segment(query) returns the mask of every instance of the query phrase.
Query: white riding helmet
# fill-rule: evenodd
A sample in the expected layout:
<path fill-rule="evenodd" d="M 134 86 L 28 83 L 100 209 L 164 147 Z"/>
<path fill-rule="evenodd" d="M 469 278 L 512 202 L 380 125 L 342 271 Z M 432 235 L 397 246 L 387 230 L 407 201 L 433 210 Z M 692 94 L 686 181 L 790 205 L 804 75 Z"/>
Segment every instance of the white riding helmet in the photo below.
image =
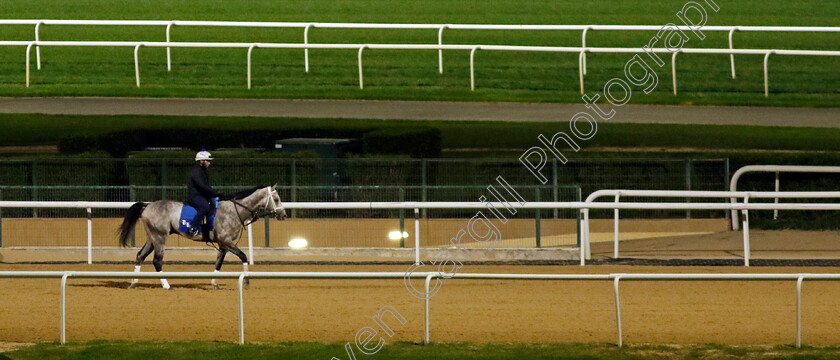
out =
<path fill-rule="evenodd" d="M 201 161 L 206 160 L 204 161 L 209 161 L 213 160 L 213 159 L 211 155 L 206 149 L 202 148 L 202 150 L 196 154 L 195 159 L 195 161 Z"/>

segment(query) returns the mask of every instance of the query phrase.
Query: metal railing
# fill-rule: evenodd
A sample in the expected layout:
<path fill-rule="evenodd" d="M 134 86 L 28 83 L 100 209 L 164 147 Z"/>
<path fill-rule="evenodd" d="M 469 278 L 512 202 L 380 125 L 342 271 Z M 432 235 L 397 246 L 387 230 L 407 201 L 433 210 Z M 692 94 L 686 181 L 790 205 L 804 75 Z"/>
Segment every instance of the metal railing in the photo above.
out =
<path fill-rule="evenodd" d="M 805 280 L 833 281 L 840 280 L 840 274 L 806 274 L 802 273 L 786 274 L 666 274 L 519 274 L 467 273 L 443 274 L 439 272 L 267 272 L 153 272 L 97 272 L 75 271 L 0 271 L 0 278 L 60 278 L 60 344 L 66 344 L 66 283 L 71 278 L 100 279 L 161 279 L 168 278 L 191 279 L 237 279 L 239 314 L 239 344 L 245 344 L 244 299 L 244 279 L 403 279 L 407 281 L 417 278 L 425 278 L 425 294 L 430 294 L 430 282 L 435 279 L 507 280 L 578 281 L 613 281 L 616 317 L 617 345 L 623 347 L 619 281 L 661 281 L 665 280 L 702 281 L 789 281 L 796 280 L 796 347 L 801 347 L 802 339 L 802 285 Z M 423 343 L 427 345 L 430 341 L 430 295 L 424 299 L 424 328 Z"/>
<path fill-rule="evenodd" d="M 508 206 L 519 209 L 579 209 L 584 219 L 581 230 L 583 234 L 580 248 L 580 264 L 585 265 L 589 243 L 588 209 L 681 210 L 742 210 L 744 215 L 745 266 L 749 266 L 749 223 L 748 210 L 816 210 L 820 211 L 840 210 L 840 203 L 748 203 L 749 196 L 744 196 L 744 203 L 631 203 L 561 202 L 528 202 L 524 203 L 476 202 L 289 202 L 283 204 L 286 209 L 413 209 L 415 216 L 415 262 L 420 264 L 420 234 L 419 217 L 420 209 L 481 209 L 491 206 L 499 208 Z M 25 201 L 0 201 L 0 208 L 78 208 L 82 209 L 107 208 L 129 208 L 133 202 L 47 202 Z M 92 250 L 91 219 L 88 218 L 88 263 L 92 263 Z M 253 243 L 249 240 L 249 251 L 252 255 Z M 771 193 L 767 197 L 777 196 L 782 193 Z M 725 197 L 732 197 L 732 193 L 726 193 Z M 825 194 L 818 191 L 811 194 Z"/>
<path fill-rule="evenodd" d="M 586 48 L 586 36 L 589 31 L 658 31 L 665 27 L 657 25 L 513 25 L 491 24 L 404 24 L 382 23 L 332 23 L 310 22 L 248 22 L 226 21 L 188 21 L 166 20 L 86 20 L 8 19 L 0 21 L 0 25 L 34 25 L 34 41 L 41 41 L 40 28 L 44 25 L 80 25 L 103 26 L 165 26 L 165 34 L 166 42 L 171 42 L 171 30 L 172 26 L 197 27 L 246 27 L 269 28 L 296 28 L 303 29 L 303 44 L 310 44 L 309 39 L 310 30 L 315 28 L 332 29 L 396 29 L 437 30 L 437 45 L 443 45 L 443 30 L 474 30 L 543 31 L 581 31 L 581 47 Z M 703 31 L 728 32 L 728 42 L 730 51 L 734 49 L 733 37 L 735 32 L 826 32 L 833 33 L 840 32 L 840 27 L 767 26 L 702 26 Z M 730 53 L 731 77 L 736 78 L 734 53 Z M 438 49 L 439 72 L 443 74 L 443 49 Z M 309 72 L 309 50 L 305 47 L 304 56 L 305 71 Z M 171 71 L 171 51 L 167 46 L 167 69 Z M 582 53 L 582 73 L 586 74 L 586 55 Z M 683 31 L 696 30 L 687 26 L 669 26 Z M 41 68 L 40 48 L 36 47 L 38 69 Z"/>
<path fill-rule="evenodd" d="M 743 174 L 751 172 L 771 172 L 775 173 L 775 192 L 780 192 L 780 183 L 779 176 L 780 172 L 799 173 L 840 173 L 840 167 L 836 166 L 811 166 L 789 165 L 748 165 L 740 168 L 733 174 L 730 183 L 730 191 L 737 191 L 737 185 L 740 178 Z M 731 216 L 733 230 L 739 230 L 737 212 L 733 211 Z M 778 219 L 778 211 L 774 209 L 774 219 Z M 774 202 L 778 204 L 778 197 L 774 197 Z M 734 198 L 729 201 L 734 202 Z"/>
<path fill-rule="evenodd" d="M 174 48 L 248 48 L 246 64 L 246 82 L 249 90 L 251 86 L 251 54 L 255 48 L 292 49 L 349 49 L 358 50 L 359 88 L 364 89 L 363 64 L 362 57 L 364 49 L 395 50 L 470 50 L 470 89 L 475 90 L 475 54 L 477 50 L 495 51 L 546 52 L 571 53 L 579 54 L 579 67 L 580 93 L 584 94 L 585 57 L 587 53 L 671 53 L 673 93 L 677 94 L 676 71 L 675 60 L 678 53 L 721 54 L 764 55 L 764 83 L 765 97 L 769 96 L 769 76 L 768 63 L 770 55 L 817 56 L 840 56 L 840 51 L 761 49 L 711 49 L 687 48 L 674 51 L 664 48 L 608 48 L 488 45 L 429 45 L 407 44 L 303 44 L 281 43 L 238 43 L 204 42 L 133 42 L 111 41 L 0 41 L 0 46 L 26 46 L 26 52 L 26 87 L 30 87 L 30 67 L 31 47 L 36 46 L 99 47 L 134 47 L 135 85 L 140 88 L 139 51 L 141 47 Z"/>
<path fill-rule="evenodd" d="M 609 196 L 614 198 L 614 203 L 618 204 L 622 196 L 627 197 L 681 198 L 701 198 L 742 199 L 743 203 L 748 203 L 750 198 L 763 199 L 772 198 L 776 199 L 775 204 L 778 204 L 778 198 L 795 199 L 840 199 L 840 192 L 763 192 L 709 191 L 684 191 L 662 190 L 599 190 L 590 194 L 586 199 L 585 203 L 594 203 L 598 198 Z M 748 210 L 742 210 L 744 228 L 743 226 L 744 256 L 745 266 L 749 266 L 750 252 L 749 215 Z M 591 258 L 591 240 L 589 228 L 589 209 L 582 209 L 583 222 L 582 226 L 587 259 Z M 619 210 L 617 207 L 614 211 L 614 258 L 619 258 Z M 733 219 L 738 219 L 736 212 Z"/>
<path fill-rule="evenodd" d="M 485 190 L 485 185 L 357 185 L 335 186 L 277 185 L 277 189 L 283 194 L 283 198 L 292 201 L 350 201 L 371 199 L 396 202 L 413 201 L 456 201 L 470 196 L 465 190 Z M 13 201 L 73 201 L 90 197 L 99 201 L 118 201 L 140 202 L 156 199 L 182 199 L 186 193 L 186 186 L 160 185 L 91 186 L 85 185 L 0 185 L 0 200 Z M 582 201 L 582 193 L 579 185 L 567 184 L 514 186 L 515 190 L 527 196 L 531 194 L 536 201 L 543 199 L 555 201 L 565 200 Z M 580 244 L 580 217 L 570 211 L 562 212 L 555 208 L 548 214 L 534 211 L 534 247 L 544 247 L 541 223 L 545 220 L 558 219 L 570 219 L 575 221 L 576 229 L 573 235 Z M 405 222 L 415 216 L 402 210 L 397 213 L 371 212 L 338 214 L 339 218 L 348 217 L 359 217 L 392 218 L 399 221 L 399 234 L 406 231 Z M 88 249 L 92 252 L 93 235 L 91 226 L 93 219 L 110 218 L 122 218 L 123 214 L 115 212 L 95 212 L 85 209 L 88 223 L 87 235 Z M 437 211 L 432 215 L 422 208 L 419 217 L 423 219 L 447 219 L 460 218 L 463 214 L 458 211 Z M 31 214 L 32 218 L 79 218 L 73 210 L 45 214 L 34 207 Z M 288 215 L 292 218 L 306 218 L 311 219 L 332 218 L 337 215 L 308 212 L 302 215 L 290 208 Z M 30 216 L 29 212 L 16 212 L 11 216 L 4 214 L 0 206 L 0 247 L 3 247 L 3 218 L 25 218 Z M 247 231 L 249 252 L 253 252 L 254 230 L 249 226 Z M 215 188 L 226 193 L 246 188 L 242 186 L 218 186 Z M 265 247 L 270 247 L 271 231 L 269 226 L 265 226 Z M 405 238 L 400 238 L 399 248 L 405 248 Z M 130 246 L 134 245 L 133 235 Z M 253 265 L 253 253 L 250 260 Z M 90 255 L 87 261 L 93 261 Z M 266 215 L 266 222 L 271 219 Z"/>

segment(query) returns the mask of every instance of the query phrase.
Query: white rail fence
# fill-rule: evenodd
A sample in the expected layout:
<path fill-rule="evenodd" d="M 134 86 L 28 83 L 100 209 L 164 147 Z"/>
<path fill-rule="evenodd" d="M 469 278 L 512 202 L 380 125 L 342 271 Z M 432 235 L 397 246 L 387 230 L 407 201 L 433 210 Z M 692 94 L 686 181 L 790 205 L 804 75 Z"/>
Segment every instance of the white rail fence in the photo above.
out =
<path fill-rule="evenodd" d="M 470 50 L 470 89 L 475 91 L 475 54 L 478 50 L 491 51 L 545 52 L 572 53 L 578 54 L 580 93 L 584 94 L 585 59 L 586 53 L 670 53 L 673 91 L 677 95 L 676 58 L 678 53 L 697 54 L 764 55 L 763 67 L 764 71 L 764 87 L 765 97 L 769 96 L 769 72 L 768 65 L 770 55 L 807 56 L 840 56 L 840 51 L 760 49 L 712 49 L 686 48 L 674 52 L 664 48 L 617 48 L 571 47 L 523 46 L 493 45 L 429 45 L 407 44 L 307 44 L 285 43 L 227 43 L 205 42 L 131 42 L 109 41 L 0 41 L 0 46 L 26 46 L 25 78 L 26 86 L 30 87 L 30 68 L 31 48 L 43 46 L 92 47 L 133 47 L 136 85 L 140 87 L 139 51 L 141 47 L 174 48 L 239 48 L 248 49 L 246 63 L 246 82 L 249 90 L 251 86 L 251 56 L 255 48 L 274 49 L 352 49 L 358 51 L 359 87 L 364 89 L 363 64 L 362 57 L 364 49 L 379 50 Z"/>
<path fill-rule="evenodd" d="M 244 279 L 404 279 L 425 278 L 425 293 L 430 295 L 430 284 L 433 279 L 446 278 L 481 280 L 603 281 L 613 281 L 616 317 L 617 345 L 623 346 L 620 299 L 620 281 L 654 281 L 671 280 L 696 281 L 796 281 L 796 312 L 795 316 L 796 330 L 795 347 L 801 347 L 802 339 L 802 285 L 804 280 L 825 281 L 833 281 L 840 280 L 840 274 L 803 274 L 645 274 L 523 274 L 457 273 L 451 276 L 439 273 L 365 272 L 185 272 L 156 273 L 60 271 L 0 271 L 0 278 L 60 278 L 60 343 L 66 343 L 66 285 L 69 278 L 90 279 L 132 279 L 136 278 L 153 279 L 173 278 L 184 279 L 238 279 L 239 311 L 239 344 L 245 344 L 244 299 Z M 424 299 L 424 329 L 423 342 L 427 345 L 430 341 L 430 298 Z"/>
<path fill-rule="evenodd" d="M 743 203 L 748 203 L 750 198 L 760 199 L 774 198 L 777 205 L 779 198 L 796 199 L 840 199 L 840 192 L 748 192 L 726 191 L 682 191 L 660 190 L 599 190 L 590 194 L 584 202 L 591 203 L 602 197 L 614 197 L 614 203 L 618 204 L 622 196 L 627 197 L 682 198 L 700 198 L 741 199 Z M 744 253 L 745 266 L 749 266 L 750 254 L 749 209 L 742 210 Z M 582 242 L 586 248 L 586 258 L 591 259 L 589 220 L 589 209 L 582 209 L 583 220 L 582 225 Z M 619 258 L 619 210 L 617 207 L 614 211 L 614 258 Z M 734 218 L 738 219 L 737 210 L 733 210 Z"/>
<path fill-rule="evenodd" d="M 748 165 L 740 168 L 733 174 L 730 183 L 730 191 L 737 191 L 737 185 L 741 176 L 747 173 L 754 172 L 771 172 L 775 173 L 774 192 L 780 192 L 780 180 L 779 178 L 780 172 L 797 173 L 840 173 L 840 167 L 834 166 L 811 166 L 789 165 Z M 733 230 L 739 230 L 738 216 L 736 211 L 732 211 L 731 217 Z M 774 210 L 774 219 L 778 219 L 778 210 Z M 774 203 L 778 203 L 778 197 L 775 197 Z M 729 201 L 735 202 L 734 198 Z"/>
<path fill-rule="evenodd" d="M 839 193 L 829 192 L 761 193 L 743 192 L 744 202 L 738 203 L 630 203 L 608 202 L 564 202 L 488 203 L 498 208 L 507 206 L 524 209 L 579 209 L 584 220 L 581 226 L 580 264 L 584 266 L 590 252 L 589 235 L 589 221 L 588 210 L 595 209 L 676 210 L 741 210 L 744 214 L 744 230 L 745 266 L 749 266 L 749 210 L 840 210 L 840 203 L 749 203 L 749 197 L 760 198 L 785 197 L 796 198 L 833 198 Z M 415 262 L 420 263 L 420 240 L 419 209 L 482 209 L 489 205 L 484 202 L 289 202 L 282 205 L 287 209 L 414 209 L 415 217 Z M 92 263 L 92 221 L 90 217 L 91 209 L 98 208 L 124 209 L 131 206 L 133 202 L 82 202 L 40 201 L 0 201 L 0 208 L 80 208 L 87 209 L 89 216 L 87 221 L 88 263 Z M 710 194 L 699 197 L 717 197 L 728 198 L 742 196 L 729 192 L 701 192 Z M 675 193 L 677 197 L 691 197 L 691 191 L 663 191 L 659 196 L 668 196 L 667 193 Z M 253 264 L 253 243 L 249 228 L 249 256 Z"/>
<path fill-rule="evenodd" d="M 296 28 L 303 29 L 303 44 L 309 44 L 309 31 L 314 28 L 333 29 L 392 29 L 437 30 L 437 45 L 443 45 L 443 30 L 485 30 L 530 31 L 581 31 L 581 48 L 587 48 L 586 39 L 587 31 L 659 31 L 664 27 L 656 25 L 512 25 L 490 24 L 404 24 L 382 23 L 331 23 L 309 22 L 246 22 L 224 21 L 188 21 L 166 20 L 50 20 L 46 19 L 6 20 L 0 19 L 0 25 L 34 25 L 34 41 L 41 41 L 40 28 L 44 25 L 137 26 L 165 26 L 166 43 L 171 41 L 171 30 L 173 26 L 194 27 L 245 27 L 268 28 Z M 840 32 L 840 27 L 767 26 L 703 26 L 704 31 L 728 32 L 729 50 L 734 49 L 733 37 L 735 32 L 788 32 L 833 33 Z M 730 53 L 731 76 L 734 80 L 736 76 L 734 53 Z M 439 72 L 443 74 L 443 49 L 438 49 Z M 304 57 L 305 71 L 309 72 L 309 48 L 305 48 Z M 167 69 L 171 71 L 171 50 L 167 47 Z M 41 60 L 40 49 L 36 47 L 38 69 L 41 69 Z M 586 74 L 586 57 L 582 54 L 582 72 Z M 687 26 L 675 26 L 682 31 L 695 30 Z"/>

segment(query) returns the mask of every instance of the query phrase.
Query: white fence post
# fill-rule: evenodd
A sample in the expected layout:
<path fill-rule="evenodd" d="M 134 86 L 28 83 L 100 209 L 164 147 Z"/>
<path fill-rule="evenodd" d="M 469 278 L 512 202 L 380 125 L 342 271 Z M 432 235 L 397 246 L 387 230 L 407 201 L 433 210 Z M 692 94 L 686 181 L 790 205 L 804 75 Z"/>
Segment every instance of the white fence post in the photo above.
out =
<path fill-rule="evenodd" d="M 27 45 L 26 52 L 26 63 L 25 67 L 26 73 L 25 80 L 26 78 L 26 88 L 30 87 L 30 59 L 31 49 L 34 43 L 29 43 L 31 44 Z"/>
<path fill-rule="evenodd" d="M 796 289 L 797 294 L 796 305 L 796 326 L 797 330 L 796 341 L 796 347 L 799 348 L 801 347 L 801 302 L 802 284 L 804 279 L 804 275 L 800 275 L 797 280 Z"/>
<path fill-rule="evenodd" d="M 476 51 L 481 47 L 477 46 L 471 49 L 470 56 L 470 77 L 471 91 L 475 91 L 475 76 L 474 63 L 474 59 Z"/>
<path fill-rule="evenodd" d="M 135 46 L 134 53 L 135 70 L 136 78 L 136 85 L 139 89 L 140 85 L 140 81 L 139 64 L 139 50 L 142 45 L 143 44 L 138 44 Z"/>
<path fill-rule="evenodd" d="M 36 45 L 36 55 L 37 69 L 40 70 L 41 68 L 41 58 L 40 47 Z M 43 21 L 40 21 L 36 24 L 35 29 L 35 41 L 38 42 L 40 41 L 40 37 L 39 33 L 40 27 L 43 23 Z"/>
<path fill-rule="evenodd" d="M 768 51 L 765 55 L 763 65 L 764 63 L 763 69 L 764 67 L 764 77 L 765 93 L 765 97 L 769 97 L 769 87 L 768 66 L 769 55 L 776 53 L 773 51 Z"/>
<path fill-rule="evenodd" d="M 582 54 L 582 57 L 580 62 L 582 74 L 585 75 L 587 74 L 587 69 L 586 58 L 585 54 Z M 587 32 L 592 28 L 588 26 L 582 30 L 582 48 L 586 48 L 586 38 Z"/>
<path fill-rule="evenodd" d="M 750 254 L 750 245 L 749 222 L 749 214 L 748 209 L 742 209 L 743 220 L 743 224 L 744 258 L 745 266 L 749 266 Z M 744 204 L 747 204 L 749 200 L 749 195 L 744 197 Z"/>
<path fill-rule="evenodd" d="M 247 230 L 248 232 L 248 237 L 249 255 L 250 265 L 254 265 L 253 244 L 253 237 L 252 224 L 248 224 Z M 268 226 L 268 224 L 265 225 Z"/>
<path fill-rule="evenodd" d="M 584 65 L 586 49 L 585 49 L 580 52 L 579 59 L 579 70 L 580 90 L 581 94 L 584 94 Z"/>
<path fill-rule="evenodd" d="M 580 265 L 583 266 L 585 265 L 585 250 L 587 239 L 588 230 L 586 220 L 585 222 L 586 217 L 584 209 L 580 209 L 579 214 L 581 225 L 581 238 L 579 246 L 580 248 Z"/>
<path fill-rule="evenodd" d="M 308 45 L 308 34 L 309 30 L 314 26 L 311 23 L 306 25 L 304 29 L 304 44 Z M 308 73 L 309 71 L 309 49 L 305 47 L 304 51 L 305 57 L 305 72 Z"/>
<path fill-rule="evenodd" d="M 614 258 L 618 259 L 619 255 L 619 210 L 617 207 L 614 211 Z M 615 194 L 615 203 L 618 204 L 620 200 L 620 193 Z"/>
<path fill-rule="evenodd" d="M 92 215 L 91 208 L 86 208 L 87 216 L 87 260 L 88 264 L 92 264 Z"/>
<path fill-rule="evenodd" d="M 732 79 L 736 79 L 736 73 L 734 59 L 734 53 L 730 53 L 731 67 L 731 73 Z M 729 43 L 729 49 L 732 50 L 734 49 L 733 44 L 733 36 L 734 32 L 739 28 L 735 27 L 731 29 L 730 30 L 728 35 Z"/>
<path fill-rule="evenodd" d="M 60 301 L 60 343 L 65 345 L 66 341 L 66 286 L 67 278 L 72 274 L 69 272 L 65 272 L 61 278 Z"/>
<path fill-rule="evenodd" d="M 443 75 L 443 50 L 439 48 L 439 73 Z M 438 35 L 438 45 L 442 45 L 443 44 L 442 40 L 443 30 L 449 27 L 445 25 L 439 28 Z"/>
<path fill-rule="evenodd" d="M 238 282 L 239 304 L 239 343 L 240 345 L 244 344 L 244 296 L 243 294 L 244 280 L 247 274 L 243 272 L 239 277 Z"/>
<path fill-rule="evenodd" d="M 166 50 L 167 54 L 167 71 L 171 71 L 171 48 L 167 46 Z M 170 37 L 170 32 L 171 28 L 174 24 L 174 21 L 171 21 L 166 27 L 166 42 L 169 43 L 171 38 Z"/>
<path fill-rule="evenodd" d="M 678 50 L 672 54 L 672 74 L 673 90 L 673 94 L 677 96 L 677 84 L 676 69 L 675 62 L 677 54 L 681 51 Z"/>
<path fill-rule="evenodd" d="M 419 216 L 420 212 L 418 207 L 414 209 L 415 217 L 415 264 L 420 264 L 420 231 Z"/>
<path fill-rule="evenodd" d="M 358 51 L 358 57 L 359 77 L 359 85 L 360 89 L 363 89 L 363 71 L 362 58 L 363 50 L 368 46 L 364 46 L 360 47 Z"/>
<path fill-rule="evenodd" d="M 429 344 L 430 340 L 430 300 L 431 296 L 429 295 L 430 289 L 430 283 L 435 274 L 430 274 L 426 276 L 425 283 L 425 310 L 424 333 L 424 344 Z"/>
<path fill-rule="evenodd" d="M 584 214 L 584 221 L 586 230 L 585 253 L 585 259 L 590 260 L 591 258 L 591 235 L 590 212 L 590 208 L 586 208 Z"/>
<path fill-rule="evenodd" d="M 618 337 L 617 346 L 622 347 L 623 346 L 622 331 L 621 321 L 620 302 L 619 288 L 620 274 L 614 278 L 615 305 L 616 309 L 617 335 Z"/>
<path fill-rule="evenodd" d="M 775 191 L 777 194 L 780 190 L 780 188 L 779 171 L 775 172 Z M 776 220 L 778 219 L 778 209 L 774 209 L 773 217 L 775 221 Z M 778 204 L 779 202 L 779 198 L 777 197 L 775 198 L 774 199 L 774 204 Z"/>
<path fill-rule="evenodd" d="M 251 90 L 251 80 L 252 60 L 252 55 L 253 49 L 257 47 L 257 43 L 251 45 L 248 49 L 247 56 L 247 88 Z"/>

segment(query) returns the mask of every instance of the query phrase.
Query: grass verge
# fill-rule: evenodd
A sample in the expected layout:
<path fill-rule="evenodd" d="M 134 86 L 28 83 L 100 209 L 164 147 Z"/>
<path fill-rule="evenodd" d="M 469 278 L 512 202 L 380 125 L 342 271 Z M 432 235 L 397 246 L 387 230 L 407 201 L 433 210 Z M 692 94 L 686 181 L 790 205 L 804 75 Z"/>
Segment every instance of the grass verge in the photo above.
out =
<path fill-rule="evenodd" d="M 799 349 L 788 346 L 765 347 L 757 346 L 732 346 L 715 344 L 678 346 L 652 345 L 628 346 L 621 348 L 608 344 L 432 344 L 423 346 L 411 343 L 400 342 L 386 345 L 375 354 L 376 358 L 409 360 L 416 359 L 463 360 L 480 359 L 676 359 L 836 359 L 840 354 L 840 347 L 807 347 Z M 40 344 L 30 347 L 0 354 L 0 359 L 74 359 L 85 360 L 108 359 L 145 359 L 163 357 L 174 360 L 187 359 L 254 359 L 261 358 L 284 359 L 328 359 L 333 357 L 348 359 L 342 344 L 327 344 L 303 342 L 240 345 L 216 342 L 139 342 L 117 341 L 93 341 L 66 345 L 50 344 Z M 366 357 L 363 353 L 357 353 L 355 357 Z"/>
<path fill-rule="evenodd" d="M 444 74 L 438 74 L 437 51 L 368 50 L 364 56 L 365 90 L 359 89 L 356 50 L 310 50 L 310 72 L 304 72 L 303 51 L 259 49 L 253 52 L 253 90 L 246 89 L 245 49 L 172 49 L 173 69 L 167 72 L 165 48 L 145 48 L 140 51 L 141 88 L 135 88 L 132 48 L 42 48 L 42 70 L 33 70 L 31 88 L 24 85 L 24 47 L 0 47 L 0 96 L 113 96 L 306 98 L 448 100 L 475 101 L 580 102 L 577 54 L 480 51 L 475 57 L 476 91 L 469 91 L 469 51 L 444 51 Z M 478 2 L 436 1 L 419 3 L 370 0 L 347 2 L 320 0 L 206 2 L 201 0 L 124 2 L 101 0 L 66 0 L 59 7 L 49 0 L 6 0 L 0 3 L 3 19 L 130 19 L 396 23 L 479 24 L 628 24 L 661 25 L 680 22 L 675 15 L 683 7 L 685 0 L 657 0 L 580 2 L 487 0 Z M 651 94 L 643 96 L 637 87 L 633 103 L 789 106 L 840 106 L 838 57 L 773 56 L 770 62 L 770 98 L 763 97 L 763 55 L 736 55 L 737 79 L 731 79 L 728 55 L 684 54 L 677 61 L 679 96 L 672 95 L 668 58 L 656 70 L 660 83 Z M 720 11 L 709 14 L 708 25 L 731 25 L 834 26 L 840 15 L 840 6 L 835 2 L 795 2 L 780 0 L 750 0 L 720 4 Z M 443 39 L 445 44 L 580 46 L 581 31 L 501 31 L 445 30 Z M 241 42 L 302 42 L 303 29 L 176 27 L 171 32 L 172 41 Z M 41 40 L 165 41 L 164 27 L 67 26 L 48 25 L 40 28 Z M 308 36 L 312 43 L 437 43 L 436 30 L 357 30 L 314 28 Z M 737 48 L 835 50 L 838 39 L 834 33 L 738 32 L 733 39 Z M 610 78 L 623 76 L 628 54 L 589 54 L 586 90 L 599 92 Z M 655 31 L 589 31 L 586 44 L 593 47 L 639 47 L 648 44 Z M 686 47 L 728 48 L 727 33 L 706 31 L 704 41 L 691 34 Z M 34 40 L 33 26 L 0 26 L 1 40 Z"/>

